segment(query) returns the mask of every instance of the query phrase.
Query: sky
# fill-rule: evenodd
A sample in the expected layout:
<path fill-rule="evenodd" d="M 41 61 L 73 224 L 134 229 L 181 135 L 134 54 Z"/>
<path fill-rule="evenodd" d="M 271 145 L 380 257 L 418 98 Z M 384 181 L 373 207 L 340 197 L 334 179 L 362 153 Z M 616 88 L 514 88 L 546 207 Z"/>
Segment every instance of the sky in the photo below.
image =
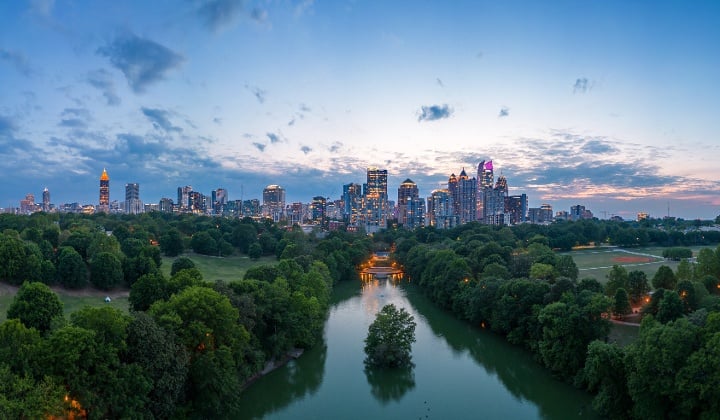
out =
<path fill-rule="evenodd" d="M 227 188 L 230 199 L 261 199 L 264 186 L 277 183 L 287 190 L 287 202 L 309 202 L 314 195 L 340 199 L 343 184 L 365 182 L 368 166 L 388 169 L 390 199 L 396 199 L 399 184 L 408 177 L 418 184 L 421 197 L 446 186 L 448 177 L 464 169 L 472 177 L 480 160 L 493 160 L 496 176 L 505 175 L 512 194 L 527 194 L 531 208 L 550 203 L 557 212 L 581 203 L 602 219 L 615 215 L 633 220 L 638 212 L 711 220 L 720 214 L 720 57 L 720 1 L 539 1 L 185 0 L 131 1 L 21 0 L 0 3 L 0 207 L 17 207 L 28 192 L 39 201 L 46 186 L 54 204 L 74 202 L 97 204 L 100 173 L 108 168 L 111 200 L 124 201 L 124 183 L 138 182 L 142 201 L 157 203 L 162 196 L 176 199 L 178 186 L 190 185 L 207 195 L 215 188 Z"/>

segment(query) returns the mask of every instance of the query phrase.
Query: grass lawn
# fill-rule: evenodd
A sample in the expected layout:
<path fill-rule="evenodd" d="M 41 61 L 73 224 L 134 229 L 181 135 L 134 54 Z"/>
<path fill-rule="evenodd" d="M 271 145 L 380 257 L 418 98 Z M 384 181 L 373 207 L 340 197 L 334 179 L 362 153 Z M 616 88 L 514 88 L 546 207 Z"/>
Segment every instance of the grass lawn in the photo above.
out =
<path fill-rule="evenodd" d="M 639 334 L 639 326 L 628 325 L 622 324 L 617 324 L 613 323 L 609 334 L 608 343 L 616 343 L 620 346 L 623 347 L 634 342 L 637 338 Z"/>
<path fill-rule="evenodd" d="M 620 265 L 625 267 L 628 271 L 639 270 L 644 272 L 650 281 L 662 264 L 668 266 L 675 271 L 679 262 L 662 259 L 663 247 L 643 247 L 641 248 L 606 248 L 586 249 L 564 253 L 564 255 L 571 255 L 580 271 L 579 278 L 592 277 L 604 284 L 607 279 L 607 275 L 613 265 Z M 690 247 L 695 255 L 701 249 L 706 247 L 696 246 L 698 247 Z M 709 247 L 714 249 L 714 245 Z"/>
<path fill-rule="evenodd" d="M 67 291 L 53 287 L 54 290 L 63 304 L 63 311 L 68 320 L 70 314 L 86 306 L 96 307 L 109 306 L 125 312 L 129 311 L 128 290 L 115 290 L 105 292 L 93 289 L 88 289 L 76 291 Z M 4 284 L 0 286 L 0 322 L 6 321 L 7 310 L 11 304 L 17 291 L 17 287 L 9 286 Z M 110 296 L 112 300 L 109 304 L 104 301 L 104 296 Z"/>
<path fill-rule="evenodd" d="M 203 275 L 204 280 L 209 281 L 225 280 L 229 281 L 242 279 L 248 269 L 255 266 L 269 264 L 277 264 L 276 257 L 264 257 L 254 261 L 245 256 L 217 257 L 206 256 L 192 253 L 183 254 L 192 260 Z M 56 287 L 52 287 L 63 303 L 64 313 L 68 319 L 70 314 L 86 306 L 98 307 L 110 306 L 128 313 L 129 307 L 128 296 L 130 292 L 126 289 L 119 289 L 106 292 L 90 288 L 74 291 L 69 291 Z M 17 287 L 4 284 L 0 284 L 0 322 L 5 321 L 7 310 L 12 302 L 17 291 Z M 168 278 L 174 258 L 163 257 L 162 271 Z M 105 296 L 111 297 L 112 301 L 108 303 L 103 302 Z"/>
<path fill-rule="evenodd" d="M 209 281 L 223 280 L 227 282 L 242 279 L 249 268 L 261 265 L 276 264 L 278 260 L 274 257 L 263 257 L 257 260 L 253 260 L 246 256 L 239 256 L 221 257 L 209 256 L 192 253 L 187 253 L 182 255 L 190 259 L 195 263 L 196 267 L 202 274 L 204 280 Z M 167 257 L 163 256 L 163 261 L 161 267 L 162 273 L 169 278 L 172 264 L 175 258 Z"/>

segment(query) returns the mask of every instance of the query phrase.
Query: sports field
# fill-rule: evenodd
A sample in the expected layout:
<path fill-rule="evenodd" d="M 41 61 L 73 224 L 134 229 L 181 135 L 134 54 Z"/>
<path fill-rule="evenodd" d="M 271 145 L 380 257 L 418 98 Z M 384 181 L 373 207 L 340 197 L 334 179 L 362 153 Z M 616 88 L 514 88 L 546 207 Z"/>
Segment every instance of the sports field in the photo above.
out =
<path fill-rule="evenodd" d="M 628 271 L 639 270 L 644 272 L 651 279 L 661 265 L 669 266 L 674 272 L 679 262 L 663 259 L 662 254 L 665 248 L 660 247 L 625 248 L 611 247 L 598 247 L 600 248 L 578 250 L 565 253 L 561 255 L 571 255 L 580 271 L 579 278 L 592 277 L 604 284 L 606 280 L 606 276 L 614 264 L 624 266 Z M 700 246 L 688 247 L 693 250 L 693 255 L 697 255 L 698 251 L 703 248 L 715 249 L 716 245 L 705 247 Z"/>

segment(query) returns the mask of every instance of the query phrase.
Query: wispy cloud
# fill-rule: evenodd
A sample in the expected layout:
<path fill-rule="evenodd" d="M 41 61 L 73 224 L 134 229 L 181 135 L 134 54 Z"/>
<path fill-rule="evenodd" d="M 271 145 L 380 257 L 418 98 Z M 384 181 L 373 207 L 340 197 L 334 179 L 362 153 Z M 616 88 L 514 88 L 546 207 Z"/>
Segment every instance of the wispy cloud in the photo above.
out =
<path fill-rule="evenodd" d="M 113 106 L 119 105 L 121 103 L 121 99 L 116 92 L 115 85 L 111 74 L 102 68 L 88 74 L 86 81 L 92 86 L 101 91 L 106 100 L 106 104 Z"/>
<path fill-rule="evenodd" d="M 593 86 L 593 82 L 588 79 L 588 78 L 583 77 L 576 79 L 576 80 L 573 86 L 573 93 L 586 93 L 591 90 Z"/>
<path fill-rule="evenodd" d="M 266 135 L 268 139 L 269 139 L 271 144 L 275 144 L 283 142 L 286 142 L 286 140 L 282 135 L 282 133 L 277 133 L 267 132 Z"/>
<path fill-rule="evenodd" d="M 300 147 L 300 150 L 306 155 L 312 151 L 313 149 L 311 147 L 304 145 Z"/>
<path fill-rule="evenodd" d="M 342 147 L 343 147 L 343 143 L 339 142 L 333 142 L 328 149 L 329 152 L 331 153 L 335 153 L 339 152 Z"/>
<path fill-rule="evenodd" d="M 30 76 L 32 72 L 27 59 L 24 54 L 18 51 L 13 51 L 0 48 L 0 63 L 5 62 L 9 64 L 17 70 L 17 71 L 25 76 Z"/>
<path fill-rule="evenodd" d="M 500 110 L 498 116 L 500 118 L 509 116 L 509 108 L 505 106 L 502 106 Z"/>
<path fill-rule="evenodd" d="M 443 82 L 440 78 L 436 78 L 436 83 L 441 87 L 445 87 L 444 83 Z"/>
<path fill-rule="evenodd" d="M 201 2 L 198 12 L 207 27 L 215 32 L 234 23 L 243 10 L 243 4 L 242 0 L 206 0 Z"/>
<path fill-rule="evenodd" d="M 145 91 L 148 86 L 163 79 L 169 71 L 182 65 L 184 59 L 181 55 L 154 41 L 129 33 L 119 36 L 107 45 L 98 49 L 98 54 L 108 58 L 113 66 L 123 72 L 133 92 L 140 93 Z"/>
<path fill-rule="evenodd" d="M 58 125 L 63 127 L 75 129 L 83 129 L 87 128 L 88 123 L 91 119 L 90 113 L 87 109 L 81 108 L 67 108 L 63 110 L 61 116 L 61 120 Z"/>
<path fill-rule="evenodd" d="M 427 121 L 433 121 L 448 118 L 454 113 L 453 109 L 446 104 L 438 105 L 422 106 L 418 114 L 418 122 Z"/>
<path fill-rule="evenodd" d="M 266 145 L 258 142 L 254 142 L 251 144 L 261 152 L 263 152 L 265 151 Z"/>
<path fill-rule="evenodd" d="M 310 12 L 314 4 L 314 0 L 299 0 L 296 4 L 294 8 L 294 9 L 295 16 L 300 16 L 306 13 Z"/>
<path fill-rule="evenodd" d="M 268 92 L 258 87 L 246 84 L 245 88 L 249 91 L 255 96 L 259 103 L 264 103 L 266 98 L 267 93 Z"/>
<path fill-rule="evenodd" d="M 141 110 L 144 115 L 148 118 L 156 129 L 160 129 L 166 132 L 183 132 L 182 128 L 174 125 L 170 122 L 171 113 L 165 110 L 148 108 L 143 107 Z"/>

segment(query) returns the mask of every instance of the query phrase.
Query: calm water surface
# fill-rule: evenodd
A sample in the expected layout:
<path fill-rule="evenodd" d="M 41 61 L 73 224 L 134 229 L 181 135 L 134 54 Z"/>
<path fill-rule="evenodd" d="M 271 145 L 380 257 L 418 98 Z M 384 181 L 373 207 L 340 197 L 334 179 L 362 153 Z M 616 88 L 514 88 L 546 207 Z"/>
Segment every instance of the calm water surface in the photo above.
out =
<path fill-rule="evenodd" d="M 532 419 L 536 418 L 557 419 L 594 418 L 589 395 L 554 379 L 532 359 L 530 354 L 490 333 L 467 324 L 438 309 L 413 286 L 405 283 L 396 286 L 386 280 L 364 283 L 346 282 L 335 286 L 333 301 L 322 344 L 305 352 L 300 358 L 258 380 L 241 395 L 244 418 L 297 419 Z M 413 315 L 417 324 L 413 355 L 414 368 L 402 371 L 366 371 L 363 362 L 364 339 L 376 313 L 388 302 L 404 308 Z"/>

